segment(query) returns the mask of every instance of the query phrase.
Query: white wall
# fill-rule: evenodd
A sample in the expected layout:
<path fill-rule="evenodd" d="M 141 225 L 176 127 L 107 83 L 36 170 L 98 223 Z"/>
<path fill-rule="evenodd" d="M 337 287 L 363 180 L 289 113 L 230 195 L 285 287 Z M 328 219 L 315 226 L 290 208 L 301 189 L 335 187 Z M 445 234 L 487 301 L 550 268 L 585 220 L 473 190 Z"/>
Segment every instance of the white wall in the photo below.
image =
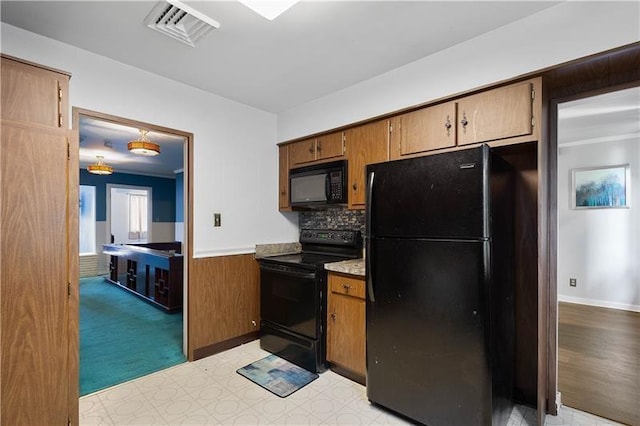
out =
<path fill-rule="evenodd" d="M 282 113 L 278 117 L 278 140 L 283 141 L 326 130 L 475 88 L 517 76 L 640 40 L 640 2 L 594 2 L 574 1 L 566 2 L 433 55 Z"/>
<path fill-rule="evenodd" d="M 640 186 L 639 182 L 640 164 L 640 139 L 636 138 L 631 140 L 566 147 L 559 149 L 558 158 L 558 300 L 640 311 L 640 223 Z M 597 209 L 577 210 L 571 209 L 571 169 L 576 168 L 630 164 L 631 184 L 630 209 Z M 569 287 L 569 278 L 577 278 L 577 287 Z"/>
<path fill-rule="evenodd" d="M 194 168 L 193 172 L 194 192 L 194 255 L 198 257 L 252 251 L 256 243 L 291 241 L 297 239 L 297 225 L 277 211 L 277 183 L 276 116 L 272 114 L 226 99 L 27 31 L 1 23 L 1 49 L 3 53 L 70 72 L 72 76 L 70 84 L 70 105 L 194 133 Z M 222 228 L 212 227 L 213 212 L 222 212 Z"/>

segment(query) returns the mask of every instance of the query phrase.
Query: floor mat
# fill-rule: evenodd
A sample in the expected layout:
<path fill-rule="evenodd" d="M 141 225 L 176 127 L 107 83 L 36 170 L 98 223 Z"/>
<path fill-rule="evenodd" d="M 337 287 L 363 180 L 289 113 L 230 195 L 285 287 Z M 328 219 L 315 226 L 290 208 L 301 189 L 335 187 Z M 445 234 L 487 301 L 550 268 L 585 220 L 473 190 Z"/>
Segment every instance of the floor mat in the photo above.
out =
<path fill-rule="evenodd" d="M 237 370 L 237 373 L 247 378 L 267 390 L 282 398 L 286 397 L 300 389 L 319 377 L 317 374 L 310 372 L 275 355 L 270 355 L 262 359 L 254 362 Z"/>

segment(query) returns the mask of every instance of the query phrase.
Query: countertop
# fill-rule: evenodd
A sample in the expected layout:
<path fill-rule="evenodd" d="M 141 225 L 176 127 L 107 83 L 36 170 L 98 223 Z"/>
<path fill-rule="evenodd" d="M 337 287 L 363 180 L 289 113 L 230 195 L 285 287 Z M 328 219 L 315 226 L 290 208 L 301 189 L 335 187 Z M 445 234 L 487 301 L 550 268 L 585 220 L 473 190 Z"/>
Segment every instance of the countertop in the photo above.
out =
<path fill-rule="evenodd" d="M 288 242 L 286 243 L 264 244 L 256 245 L 255 250 L 255 258 L 258 259 L 266 257 L 280 255 L 293 254 L 300 253 L 301 249 L 301 246 L 299 242 Z"/>
<path fill-rule="evenodd" d="M 365 263 L 364 258 L 359 258 L 357 259 L 347 260 L 338 262 L 328 263 L 324 265 L 326 270 L 336 272 L 363 277 L 365 277 Z"/>

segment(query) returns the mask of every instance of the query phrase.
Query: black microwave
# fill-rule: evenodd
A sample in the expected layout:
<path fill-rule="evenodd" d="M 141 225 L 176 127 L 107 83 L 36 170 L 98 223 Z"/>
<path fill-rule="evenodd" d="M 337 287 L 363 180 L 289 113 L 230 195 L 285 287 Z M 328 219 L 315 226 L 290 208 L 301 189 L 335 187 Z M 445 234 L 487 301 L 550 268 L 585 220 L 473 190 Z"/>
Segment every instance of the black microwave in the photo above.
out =
<path fill-rule="evenodd" d="M 290 170 L 290 206 L 295 207 L 320 208 L 324 206 L 347 203 L 347 160 L 335 161 L 337 162 L 326 163 L 294 169 Z"/>

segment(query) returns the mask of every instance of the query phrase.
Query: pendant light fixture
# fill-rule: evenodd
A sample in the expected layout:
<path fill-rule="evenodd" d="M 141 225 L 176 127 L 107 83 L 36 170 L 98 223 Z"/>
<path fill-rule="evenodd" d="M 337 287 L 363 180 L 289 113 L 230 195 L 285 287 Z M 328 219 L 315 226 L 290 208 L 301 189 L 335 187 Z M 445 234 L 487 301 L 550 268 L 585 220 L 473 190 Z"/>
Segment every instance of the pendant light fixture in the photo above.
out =
<path fill-rule="evenodd" d="M 160 154 L 160 146 L 157 144 L 150 141 L 147 137 L 148 130 L 139 129 L 141 136 L 137 139 L 133 140 L 128 143 L 128 150 L 133 153 L 141 155 L 150 156 L 155 156 Z"/>
<path fill-rule="evenodd" d="M 89 173 L 100 175 L 109 175 L 113 173 L 113 168 L 103 162 L 104 156 L 97 156 L 97 163 L 89 165 L 87 169 Z"/>

